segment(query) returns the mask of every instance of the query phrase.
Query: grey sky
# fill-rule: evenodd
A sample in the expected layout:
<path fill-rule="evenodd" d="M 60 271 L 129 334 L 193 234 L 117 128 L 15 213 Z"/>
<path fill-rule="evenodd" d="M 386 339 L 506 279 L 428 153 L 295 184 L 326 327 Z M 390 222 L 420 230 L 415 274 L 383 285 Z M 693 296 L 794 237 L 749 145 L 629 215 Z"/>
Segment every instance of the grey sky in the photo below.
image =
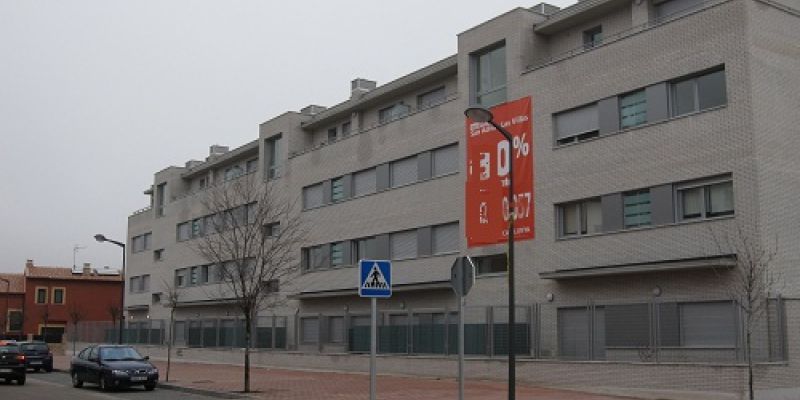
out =
<path fill-rule="evenodd" d="M 77 262 L 118 267 L 121 253 L 115 245 L 95 243 L 92 237 L 97 232 L 124 241 L 128 214 L 148 204 L 143 192 L 152 182 L 152 174 L 163 167 L 205 157 L 210 144 L 238 146 L 258 137 L 258 124 L 287 110 L 298 110 L 307 104 L 333 105 L 349 97 L 349 81 L 357 76 L 377 80 L 379 85 L 455 53 L 457 33 L 516 7 L 530 7 L 539 1 L 486 0 L 430 1 L 314 1 L 292 2 L 250 1 L 70 1 L 0 0 L 0 149 L 0 177 L 3 183 L 0 199 L 0 271 L 21 271 L 27 258 L 41 265 L 71 265 L 73 244 L 88 246 L 78 253 Z M 549 1 L 562 7 L 574 1 Z"/>

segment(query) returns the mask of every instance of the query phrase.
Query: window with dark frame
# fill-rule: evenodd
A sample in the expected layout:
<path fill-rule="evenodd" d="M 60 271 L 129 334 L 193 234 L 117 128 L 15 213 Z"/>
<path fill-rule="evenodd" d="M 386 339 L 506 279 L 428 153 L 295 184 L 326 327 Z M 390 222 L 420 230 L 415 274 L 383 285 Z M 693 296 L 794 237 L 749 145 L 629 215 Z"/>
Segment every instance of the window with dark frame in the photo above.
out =
<path fill-rule="evenodd" d="M 596 26 L 596 27 L 583 31 L 583 40 L 584 48 L 588 49 L 597 46 L 601 44 L 603 40 L 602 26 Z"/>
<path fill-rule="evenodd" d="M 562 112 L 553 115 L 556 139 L 557 145 L 563 145 L 582 141 L 597 137 L 599 136 L 599 117 L 597 103 L 592 103 Z"/>
<path fill-rule="evenodd" d="M 341 126 L 341 135 L 343 138 L 349 136 L 351 132 L 351 122 L 347 121 L 349 122 L 344 122 Z"/>
<path fill-rule="evenodd" d="M 476 266 L 476 274 L 481 275 L 501 273 L 507 272 L 508 262 L 506 253 L 499 253 L 499 254 L 471 257 Z"/>
<path fill-rule="evenodd" d="M 620 117 L 620 127 L 623 129 L 643 124 L 647 122 L 647 102 L 646 93 L 644 89 L 626 94 L 619 97 Z"/>
<path fill-rule="evenodd" d="M 677 212 L 679 220 L 688 220 L 708 218 L 731 215 L 734 214 L 734 204 L 732 180 L 729 176 L 716 179 L 712 179 L 685 184 L 676 186 Z"/>
<path fill-rule="evenodd" d="M 434 106 L 440 104 L 446 100 L 445 88 L 446 87 L 442 86 L 437 88 L 419 95 L 417 97 L 417 110 L 423 110 Z"/>
<path fill-rule="evenodd" d="M 473 55 L 473 66 L 475 70 L 473 76 L 473 86 L 475 90 L 474 99 L 475 103 L 488 107 L 505 102 L 507 98 L 506 88 L 507 82 L 505 42 L 499 46 L 493 47 Z"/>
<path fill-rule="evenodd" d="M 651 201 L 649 188 L 623 193 L 624 228 L 630 228 L 651 225 Z"/>
<path fill-rule="evenodd" d="M 559 236 L 562 237 L 584 235 L 597 233 L 602 231 L 602 211 L 600 198 L 593 198 L 584 200 L 558 205 L 559 225 Z"/>
<path fill-rule="evenodd" d="M 726 84 L 725 80 L 726 78 L 724 69 L 719 69 L 713 71 L 677 80 L 670 83 L 670 111 L 672 116 L 678 116 L 689 113 L 696 112 L 727 104 Z"/>
<path fill-rule="evenodd" d="M 332 127 L 327 130 L 327 139 L 328 143 L 335 142 L 337 139 L 337 127 Z"/>
<path fill-rule="evenodd" d="M 268 158 L 266 166 L 267 170 L 266 173 L 267 179 L 275 179 L 281 177 L 281 169 L 283 165 L 283 161 L 281 158 L 282 135 L 279 134 L 265 140 L 266 147 Z"/>
<path fill-rule="evenodd" d="M 47 289 L 45 288 L 37 288 L 36 291 L 36 304 L 46 304 L 47 302 Z"/>
<path fill-rule="evenodd" d="M 344 181 L 342 177 L 339 177 L 331 180 L 331 201 L 336 202 L 344 199 Z"/>

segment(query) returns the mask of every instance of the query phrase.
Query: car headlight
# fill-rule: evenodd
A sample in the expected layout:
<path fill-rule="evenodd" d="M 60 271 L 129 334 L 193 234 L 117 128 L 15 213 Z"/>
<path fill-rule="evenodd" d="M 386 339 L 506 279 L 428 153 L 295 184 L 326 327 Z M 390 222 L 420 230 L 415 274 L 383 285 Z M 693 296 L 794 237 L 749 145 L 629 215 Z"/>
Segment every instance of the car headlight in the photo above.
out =
<path fill-rule="evenodd" d="M 112 374 L 115 375 L 128 375 L 128 371 L 122 370 L 112 370 Z"/>
<path fill-rule="evenodd" d="M 153 368 L 148 372 L 151 374 L 158 374 L 158 369 L 154 367 L 155 368 Z"/>

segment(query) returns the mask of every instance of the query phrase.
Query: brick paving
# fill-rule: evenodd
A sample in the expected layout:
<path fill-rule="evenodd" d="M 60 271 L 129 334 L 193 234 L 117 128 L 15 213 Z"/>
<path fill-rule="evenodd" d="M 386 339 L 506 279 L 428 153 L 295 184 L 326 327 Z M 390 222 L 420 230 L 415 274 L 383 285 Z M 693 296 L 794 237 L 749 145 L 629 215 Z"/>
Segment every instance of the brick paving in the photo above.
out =
<path fill-rule="evenodd" d="M 270 368 L 255 367 L 251 368 L 251 390 L 258 391 L 249 396 L 257 399 L 288 400 L 332 399 L 339 400 L 362 400 L 368 398 L 369 378 L 366 374 L 307 371 Z M 173 362 L 170 374 L 170 384 L 197 389 L 210 390 L 220 392 L 236 392 L 242 389 L 243 372 L 241 366 L 185 362 Z M 437 400 L 457 397 L 457 381 L 453 379 L 437 379 L 400 376 L 378 375 L 378 398 L 384 400 Z M 618 400 L 627 398 L 589 394 L 581 392 L 517 385 L 517 399 L 564 400 Z M 467 381 L 465 392 L 465 399 L 499 400 L 506 398 L 506 387 L 503 381 Z M 56 368 L 67 370 L 70 357 L 56 357 L 55 364 Z M 160 370 L 162 381 L 165 373 L 166 362 L 161 360 L 153 360 Z"/>

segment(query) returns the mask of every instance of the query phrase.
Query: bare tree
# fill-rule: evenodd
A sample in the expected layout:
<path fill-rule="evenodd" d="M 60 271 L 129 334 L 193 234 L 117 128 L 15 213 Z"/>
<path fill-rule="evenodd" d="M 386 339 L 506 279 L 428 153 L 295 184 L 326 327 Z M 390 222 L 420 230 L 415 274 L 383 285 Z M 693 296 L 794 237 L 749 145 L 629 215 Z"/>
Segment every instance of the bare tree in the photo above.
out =
<path fill-rule="evenodd" d="M 109 304 L 107 311 L 112 321 L 112 325 L 113 331 L 111 335 L 113 337 L 116 332 L 120 332 L 117 329 L 117 322 L 122 323 L 119 321 L 121 314 L 121 310 L 119 306 L 113 304 Z M 121 343 L 122 338 L 118 338 L 117 342 Z"/>
<path fill-rule="evenodd" d="M 770 293 L 775 287 L 778 281 L 778 277 L 772 266 L 777 252 L 777 238 L 774 245 L 770 246 L 765 244 L 758 238 L 748 235 L 741 226 L 737 224 L 734 233 L 727 233 L 719 237 L 712 232 L 713 237 L 720 252 L 732 253 L 736 255 L 736 261 L 733 269 L 730 273 L 725 275 L 730 277 L 726 290 L 744 316 L 745 346 L 745 355 L 748 368 L 748 392 L 750 400 L 754 399 L 753 359 L 752 354 L 753 347 L 752 342 L 755 327 L 767 312 Z"/>
<path fill-rule="evenodd" d="M 77 353 L 76 352 L 76 342 L 78 334 L 78 326 L 81 321 L 85 318 L 86 314 L 78 302 L 74 302 L 69 306 L 68 313 L 68 317 L 69 321 L 72 326 L 72 340 L 73 354 Z"/>
<path fill-rule="evenodd" d="M 250 392 L 250 350 L 252 346 L 254 321 L 259 311 L 276 307 L 282 300 L 276 293 L 278 284 L 285 284 L 292 279 L 299 264 L 299 245 L 306 234 L 296 206 L 297 201 L 290 201 L 270 182 L 265 183 L 257 181 L 254 173 L 211 188 L 201 201 L 208 214 L 201 229 L 200 239 L 196 240 L 195 250 L 207 261 L 217 266 L 217 277 L 221 283 L 219 297 L 230 301 L 244 319 L 245 326 L 244 379 L 244 392 Z"/>
<path fill-rule="evenodd" d="M 174 284 L 170 283 L 164 279 L 163 284 L 165 297 L 164 301 L 164 305 L 170 309 L 169 330 L 169 338 L 167 344 L 168 355 L 167 360 L 166 375 L 165 379 L 168 383 L 169 381 L 171 362 L 172 349 L 175 338 L 175 323 L 174 325 L 175 309 L 177 308 L 180 298 L 180 293 Z"/>

